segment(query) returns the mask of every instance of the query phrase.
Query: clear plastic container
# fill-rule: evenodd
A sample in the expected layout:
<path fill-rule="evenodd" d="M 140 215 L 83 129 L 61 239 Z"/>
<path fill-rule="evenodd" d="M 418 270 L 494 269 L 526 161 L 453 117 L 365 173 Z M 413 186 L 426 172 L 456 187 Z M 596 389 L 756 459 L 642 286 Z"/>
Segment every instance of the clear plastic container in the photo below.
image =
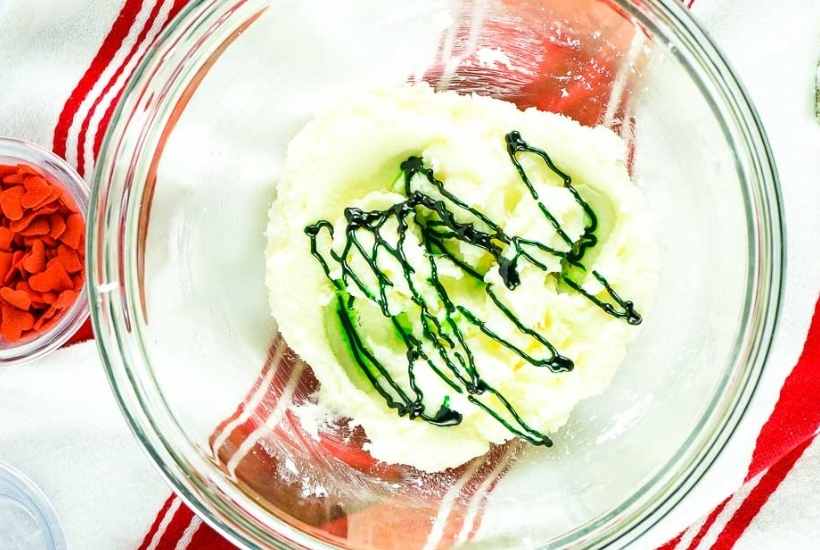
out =
<path fill-rule="evenodd" d="M 29 479 L 15 469 L 0 463 L 0 541 L 4 550 L 61 550 L 66 548 L 66 543 L 54 509 L 42 491 Z"/>

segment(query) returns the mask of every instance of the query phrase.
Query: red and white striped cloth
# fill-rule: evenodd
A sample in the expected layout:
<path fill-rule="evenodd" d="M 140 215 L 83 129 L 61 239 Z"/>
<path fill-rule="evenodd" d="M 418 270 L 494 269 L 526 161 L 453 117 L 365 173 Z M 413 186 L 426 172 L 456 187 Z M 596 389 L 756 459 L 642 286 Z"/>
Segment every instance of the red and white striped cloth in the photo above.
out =
<path fill-rule="evenodd" d="M 814 122 L 811 85 L 820 48 L 820 8 L 814 0 L 796 0 L 774 7 L 761 0 L 686 0 L 728 54 L 746 82 L 768 128 L 783 177 L 789 235 L 789 268 L 783 318 L 770 363 L 750 410 L 726 451 L 703 481 L 675 511 L 636 545 L 642 548 L 686 549 L 723 548 L 815 547 L 820 528 L 820 446 L 814 439 L 820 425 L 820 314 L 820 258 L 812 240 L 820 231 L 817 221 L 820 131 Z M 5 62 L 0 107 L 0 134 L 26 138 L 53 148 L 85 174 L 90 174 L 104 133 L 127 78 L 155 38 L 188 0 L 9 0 L 0 6 L 0 58 Z M 99 500 L 79 518 L 77 488 L 64 481 L 75 471 L 70 467 L 54 476 L 30 449 L 47 449 L 48 441 L 35 441 L 38 421 L 61 386 L 71 379 L 59 362 L 74 370 L 77 379 L 103 376 L 87 343 L 53 355 L 42 368 L 0 374 L 0 391 L 7 387 L 21 398 L 0 403 L 0 417 L 13 419 L 0 429 L 0 457 L 31 473 L 55 499 L 71 544 L 76 547 L 138 548 L 151 550 L 233 548 L 173 495 L 154 505 L 161 487 L 144 457 L 144 502 L 139 503 L 133 482 L 121 482 L 112 468 L 105 480 L 133 509 Z M 293 429 L 294 423 L 285 410 L 294 395 L 305 395 L 315 382 L 298 360 L 268 361 L 259 378 L 237 410 L 216 428 L 210 443 L 225 467 L 249 478 L 267 466 L 255 450 L 265 429 Z M 421 510 L 418 518 L 404 515 L 400 518 L 407 548 L 436 549 L 467 540 L 481 528 L 485 506 L 508 467 L 509 446 L 458 470 L 433 510 Z M 394 530 L 390 501 L 347 516 L 309 518 L 324 530 L 357 541 L 357 530 L 367 530 L 367 540 L 378 547 L 377 523 Z M 71 443 L 73 415 L 62 426 L 51 412 L 47 421 L 58 425 L 67 443 L 61 449 L 67 464 L 80 464 L 94 453 L 95 441 Z M 132 459 L 135 445 L 121 445 L 128 458 L 111 455 L 105 461 L 131 465 L 133 475 L 141 468 Z M 268 486 L 269 498 L 288 498 L 282 486 Z M 265 406 L 264 430 L 251 412 Z M 16 429 L 15 417 L 32 425 L 31 433 Z M 75 426 L 78 438 L 96 436 Z M 789 36 L 782 44 L 772 28 Z M 283 353 L 281 344 L 272 346 L 271 355 Z M 77 340 L 90 337 L 87 327 Z M 349 460 L 368 460 L 364 454 Z M 108 394 L 102 406 L 111 406 Z"/>

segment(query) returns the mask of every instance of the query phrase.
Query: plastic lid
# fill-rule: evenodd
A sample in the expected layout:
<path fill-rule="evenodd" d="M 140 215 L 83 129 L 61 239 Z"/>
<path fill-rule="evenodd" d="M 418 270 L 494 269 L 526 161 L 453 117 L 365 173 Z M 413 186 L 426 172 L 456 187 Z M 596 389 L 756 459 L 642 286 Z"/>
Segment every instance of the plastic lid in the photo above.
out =
<path fill-rule="evenodd" d="M 55 512 L 45 495 L 34 483 L 17 470 L 0 463 L 0 539 L 4 550 L 65 550 L 66 543 Z"/>

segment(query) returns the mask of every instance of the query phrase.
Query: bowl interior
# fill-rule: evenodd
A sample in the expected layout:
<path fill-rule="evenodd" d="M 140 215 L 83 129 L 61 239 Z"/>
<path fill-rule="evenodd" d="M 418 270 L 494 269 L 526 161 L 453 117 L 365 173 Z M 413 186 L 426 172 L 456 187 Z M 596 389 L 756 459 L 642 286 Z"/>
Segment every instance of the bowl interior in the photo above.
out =
<path fill-rule="evenodd" d="M 685 479 L 720 441 L 760 365 L 751 359 L 764 334 L 759 321 L 768 301 L 762 281 L 761 234 L 771 231 L 756 199 L 764 182 L 753 172 L 753 152 L 726 95 L 697 55 L 686 49 L 671 10 L 652 3 L 585 0 L 438 2 L 368 2 L 326 2 L 320 8 L 296 1 L 238 3 L 214 2 L 188 10 L 162 45 L 132 86 L 107 141 L 98 173 L 101 205 L 119 209 L 120 251 L 122 295 L 109 312 L 98 311 L 97 328 L 112 335 L 100 340 L 112 358 L 114 383 L 133 387 L 134 403 L 118 388 L 135 425 L 154 425 L 159 439 L 144 436 L 173 480 L 178 467 L 202 482 L 185 493 L 212 521 L 245 542 L 295 541 L 306 546 L 432 548 L 438 544 L 486 547 L 591 544 L 614 540 L 656 512 L 662 502 L 686 489 Z M 330 99 L 361 87 L 424 81 L 441 89 L 479 93 L 571 116 L 586 124 L 607 124 L 627 140 L 633 177 L 647 198 L 661 252 L 659 290 L 643 329 L 608 391 L 581 404 L 550 450 L 510 444 L 465 467 L 435 475 L 374 463 L 360 449 L 363 435 L 342 423 L 313 432 L 308 404 L 317 382 L 281 340 L 267 306 L 263 256 L 268 210 L 289 139 Z M 115 240 L 111 219 L 97 222 L 99 243 Z M 113 281 L 117 272 L 96 264 L 96 286 Z M 143 104 L 155 115 L 127 116 Z M 148 99 L 147 88 L 165 91 Z"/>

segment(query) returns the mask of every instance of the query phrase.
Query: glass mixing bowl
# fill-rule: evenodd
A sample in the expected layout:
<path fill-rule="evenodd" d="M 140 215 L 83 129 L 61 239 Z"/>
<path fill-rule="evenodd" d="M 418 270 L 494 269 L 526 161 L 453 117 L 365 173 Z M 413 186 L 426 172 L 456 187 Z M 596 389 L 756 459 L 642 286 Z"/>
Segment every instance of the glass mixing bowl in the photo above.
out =
<path fill-rule="evenodd" d="M 306 548 L 577 547 L 628 544 L 665 515 L 697 482 L 731 436 L 760 378 L 776 321 L 781 288 L 783 243 L 776 173 L 763 130 L 750 103 L 720 53 L 677 2 L 654 0 L 501 0 L 398 2 L 380 1 L 332 2 L 211 0 L 190 3 L 155 44 L 129 82 L 100 152 L 89 224 L 90 297 L 96 334 L 114 390 L 135 433 L 178 493 L 207 522 L 239 545 Z M 488 95 L 610 126 L 629 142 L 631 172 L 647 197 L 661 249 L 659 293 L 628 359 L 607 391 L 580 404 L 550 450 L 510 443 L 461 468 L 433 475 L 373 461 L 361 447 L 365 435 L 340 420 L 335 426 L 311 429 L 309 401 L 317 382 L 281 340 L 267 307 L 263 257 L 266 216 L 289 138 L 329 99 L 358 87 L 424 81 L 438 88 Z"/>

